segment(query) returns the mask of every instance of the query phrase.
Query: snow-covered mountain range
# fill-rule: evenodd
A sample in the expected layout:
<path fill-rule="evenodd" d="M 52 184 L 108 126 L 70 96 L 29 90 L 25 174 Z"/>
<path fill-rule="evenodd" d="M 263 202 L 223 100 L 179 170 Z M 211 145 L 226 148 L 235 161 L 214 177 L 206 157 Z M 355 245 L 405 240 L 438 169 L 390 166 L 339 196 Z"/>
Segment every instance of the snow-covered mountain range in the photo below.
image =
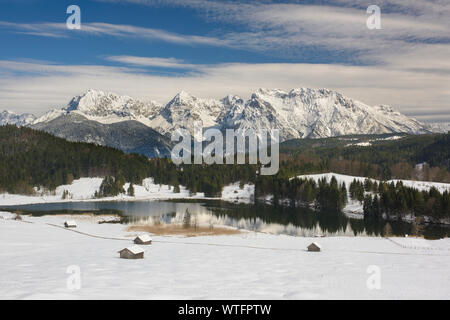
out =
<path fill-rule="evenodd" d="M 450 122 L 435 122 L 433 123 L 429 123 L 429 124 L 431 127 L 433 132 L 437 132 L 446 133 L 450 131 Z"/>
<path fill-rule="evenodd" d="M 14 115 L 2 113 L 0 117 L 0 123 L 13 123 L 20 125 L 33 126 L 37 125 L 44 130 L 57 118 L 73 114 L 80 115 L 91 121 L 107 124 L 133 120 L 141 123 L 168 138 L 175 129 L 184 128 L 192 131 L 194 122 L 200 121 L 204 128 L 214 127 L 221 129 L 231 128 L 254 129 L 279 129 L 281 141 L 297 138 L 319 138 L 353 134 L 407 133 L 414 134 L 428 133 L 432 131 L 431 127 L 396 111 L 391 107 L 383 105 L 377 106 L 370 106 L 331 90 L 325 89 L 297 88 L 287 92 L 275 89 L 259 89 L 247 100 L 231 95 L 219 100 L 199 98 L 181 90 L 166 106 L 153 101 L 142 101 L 125 96 L 94 90 L 90 90 L 72 99 L 66 107 L 50 111 L 41 117 L 34 119 L 32 115 Z"/>
<path fill-rule="evenodd" d="M 26 126 L 31 124 L 37 119 L 34 115 L 26 113 L 22 114 L 17 114 L 13 112 L 4 110 L 6 111 L 0 112 L 0 125 L 13 124 L 17 125 L 18 126 Z"/>

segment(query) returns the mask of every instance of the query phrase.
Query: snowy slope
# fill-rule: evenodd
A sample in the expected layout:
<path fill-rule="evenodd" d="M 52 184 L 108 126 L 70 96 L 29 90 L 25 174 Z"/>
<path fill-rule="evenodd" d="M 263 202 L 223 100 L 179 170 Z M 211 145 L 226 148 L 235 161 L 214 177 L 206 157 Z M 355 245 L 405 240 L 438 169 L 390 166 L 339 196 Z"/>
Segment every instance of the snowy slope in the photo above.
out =
<path fill-rule="evenodd" d="M 395 180 L 389 180 L 388 183 L 392 182 L 396 183 L 400 181 L 402 182 L 404 186 L 414 188 L 423 191 L 423 190 L 427 191 L 432 187 L 436 188 L 438 191 L 442 193 L 446 191 L 450 192 L 450 184 L 446 183 L 431 182 L 423 181 L 402 180 Z"/>
<path fill-rule="evenodd" d="M 112 93 L 94 90 L 90 89 L 84 93 L 73 98 L 66 107 L 59 109 L 52 110 L 37 119 L 34 123 L 48 122 L 64 114 L 72 112 L 81 114 L 90 120 L 97 121 L 101 123 L 108 124 L 126 120 L 137 120 L 145 122 L 151 117 L 155 116 L 158 113 L 162 106 L 153 101 L 140 101 L 127 96 L 122 96 Z"/>
<path fill-rule="evenodd" d="M 71 216 L 78 224 L 77 231 L 119 239 L 115 240 L 92 237 L 48 224 L 61 226 L 67 217 L 47 216 L 43 217 L 23 217 L 28 223 L 0 218 L 0 299 L 237 299 L 450 299 L 450 279 L 447 274 L 450 267 L 450 239 L 432 241 L 408 238 L 332 237 L 319 239 L 323 252 L 311 253 L 306 251 L 306 246 L 318 238 L 279 236 L 257 233 L 242 233 L 237 235 L 197 237 L 193 238 L 152 236 L 153 244 L 145 247 L 145 258 L 141 260 L 129 260 L 119 259 L 118 251 L 132 244 L 134 233 L 127 233 L 123 224 L 98 224 L 96 218 Z M 71 289 L 66 286 L 74 266 L 79 269 L 81 278 L 80 289 Z M 373 271 L 369 266 L 379 271 L 380 289 L 370 289 L 366 284 Z"/>
<path fill-rule="evenodd" d="M 201 123 L 203 127 L 217 127 L 225 110 L 224 104 L 221 101 L 213 99 L 204 99 L 198 98 L 184 91 L 181 91 L 163 108 L 159 114 L 151 118 L 147 124 L 162 134 L 170 135 L 174 131 L 181 128 L 184 129 L 188 129 L 192 134 L 194 125 L 197 122 Z"/>
<path fill-rule="evenodd" d="M 54 194 L 44 190 L 36 190 L 36 195 L 32 196 L 6 193 L 0 194 L 0 206 L 46 203 L 66 202 L 75 201 L 106 201 L 117 200 L 128 201 L 151 200 L 186 199 L 219 199 L 227 201 L 249 203 L 252 199 L 254 192 L 254 186 L 246 184 L 241 190 L 238 183 L 233 184 L 224 187 L 221 198 L 206 198 L 203 193 L 190 194 L 189 190 L 180 185 L 180 193 L 173 193 L 173 187 L 166 185 L 161 185 L 153 183 L 153 178 L 148 178 L 143 180 L 142 185 L 133 185 L 136 195 L 132 197 L 125 194 L 121 194 L 115 197 L 108 197 L 98 199 L 94 197 L 95 192 L 99 190 L 103 178 L 82 178 L 74 181 L 69 185 L 64 185 L 57 187 Z M 68 192 L 66 199 L 63 199 L 64 190 Z M 124 184 L 124 190 L 128 190 L 129 183 Z"/>
<path fill-rule="evenodd" d="M 404 186 L 415 188 L 419 190 L 429 190 L 433 187 L 437 189 L 439 192 L 450 191 L 450 183 L 431 182 L 427 181 L 422 181 L 402 180 L 397 179 L 393 180 L 388 180 L 387 183 L 395 182 L 393 183 L 402 182 Z M 317 174 L 305 175 L 298 176 L 298 178 L 308 179 L 312 179 L 317 181 L 325 177 L 329 182 L 334 175 L 338 183 L 345 183 L 348 190 L 351 183 L 354 179 L 361 182 L 365 182 L 366 177 L 351 176 L 347 175 L 338 174 L 330 172 L 330 173 Z M 380 180 L 372 179 L 370 180 L 379 182 Z"/>
<path fill-rule="evenodd" d="M 275 128 L 280 130 L 280 137 L 284 140 L 292 138 L 303 138 L 307 137 L 320 138 L 353 134 L 377 134 L 398 132 L 415 133 L 423 133 L 428 132 L 427 128 L 416 120 L 400 114 L 388 106 L 379 106 L 371 107 L 363 103 L 344 96 L 337 92 L 325 89 L 298 88 L 288 92 L 272 89 L 258 89 L 247 103 L 241 117 L 237 120 L 240 127 L 259 128 Z"/>

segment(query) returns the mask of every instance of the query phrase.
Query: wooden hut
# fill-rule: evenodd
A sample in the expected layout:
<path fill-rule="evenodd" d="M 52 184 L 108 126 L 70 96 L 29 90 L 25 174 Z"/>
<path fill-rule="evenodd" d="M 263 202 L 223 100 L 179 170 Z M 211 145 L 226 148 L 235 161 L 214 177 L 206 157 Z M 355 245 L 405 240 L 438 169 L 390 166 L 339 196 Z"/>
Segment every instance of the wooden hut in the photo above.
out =
<path fill-rule="evenodd" d="M 313 252 L 320 252 L 321 250 L 321 245 L 316 242 L 311 243 L 308 247 L 307 246 L 308 251 Z"/>
<path fill-rule="evenodd" d="M 126 248 L 125 248 L 119 251 L 120 255 L 120 258 L 125 259 L 143 259 L 144 257 L 144 250 L 140 247 L 136 245 Z"/>
<path fill-rule="evenodd" d="M 152 243 L 152 239 L 149 235 L 145 234 L 144 235 L 140 235 L 135 238 L 134 241 L 135 244 L 146 245 L 150 245 Z"/>
<path fill-rule="evenodd" d="M 77 226 L 76 222 L 72 220 L 68 220 L 70 221 L 65 221 L 64 224 L 65 227 L 68 228 L 76 228 Z"/>

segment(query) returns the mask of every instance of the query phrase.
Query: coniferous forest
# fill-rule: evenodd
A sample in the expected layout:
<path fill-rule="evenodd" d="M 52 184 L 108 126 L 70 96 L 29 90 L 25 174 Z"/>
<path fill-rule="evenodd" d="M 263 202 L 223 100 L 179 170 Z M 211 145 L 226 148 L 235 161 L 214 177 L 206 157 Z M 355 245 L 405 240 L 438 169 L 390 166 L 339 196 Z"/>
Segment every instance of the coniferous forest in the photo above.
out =
<path fill-rule="evenodd" d="M 35 186 L 44 187 L 51 190 L 62 184 L 69 184 L 75 179 L 82 177 L 105 176 L 113 176 L 122 181 L 130 181 L 134 183 L 141 183 L 144 178 L 150 175 L 150 168 L 147 157 L 134 154 L 126 154 L 116 149 L 84 143 L 70 142 L 53 136 L 44 132 L 7 125 L 0 127 L 0 190 L 12 193 L 32 193 Z"/>

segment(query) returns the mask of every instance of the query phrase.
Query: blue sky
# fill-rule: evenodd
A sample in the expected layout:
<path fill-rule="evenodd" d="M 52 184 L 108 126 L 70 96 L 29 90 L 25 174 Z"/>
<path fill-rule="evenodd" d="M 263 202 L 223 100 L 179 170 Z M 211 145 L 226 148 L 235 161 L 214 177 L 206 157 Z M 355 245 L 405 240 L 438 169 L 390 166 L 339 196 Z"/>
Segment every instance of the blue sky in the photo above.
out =
<path fill-rule="evenodd" d="M 352 0 L 293 1 L 122 0 L 74 1 L 0 0 L 0 40 L 3 45 L 0 51 L 0 109 L 41 114 L 51 108 L 63 106 L 71 97 L 91 88 L 125 94 L 138 98 L 156 100 L 164 104 L 179 91 L 185 90 L 202 97 L 220 98 L 228 94 L 237 94 L 246 98 L 259 87 L 273 87 L 287 90 L 297 87 L 328 87 L 369 104 L 388 104 L 423 121 L 450 121 L 450 18 L 450 5 L 448 1 L 400 0 L 360 1 Z M 65 9 L 74 3 L 81 8 L 81 30 L 67 30 L 65 23 L 68 16 Z M 381 9 L 381 30 L 369 30 L 365 23 L 370 15 L 365 11 L 370 4 L 377 4 Z"/>

